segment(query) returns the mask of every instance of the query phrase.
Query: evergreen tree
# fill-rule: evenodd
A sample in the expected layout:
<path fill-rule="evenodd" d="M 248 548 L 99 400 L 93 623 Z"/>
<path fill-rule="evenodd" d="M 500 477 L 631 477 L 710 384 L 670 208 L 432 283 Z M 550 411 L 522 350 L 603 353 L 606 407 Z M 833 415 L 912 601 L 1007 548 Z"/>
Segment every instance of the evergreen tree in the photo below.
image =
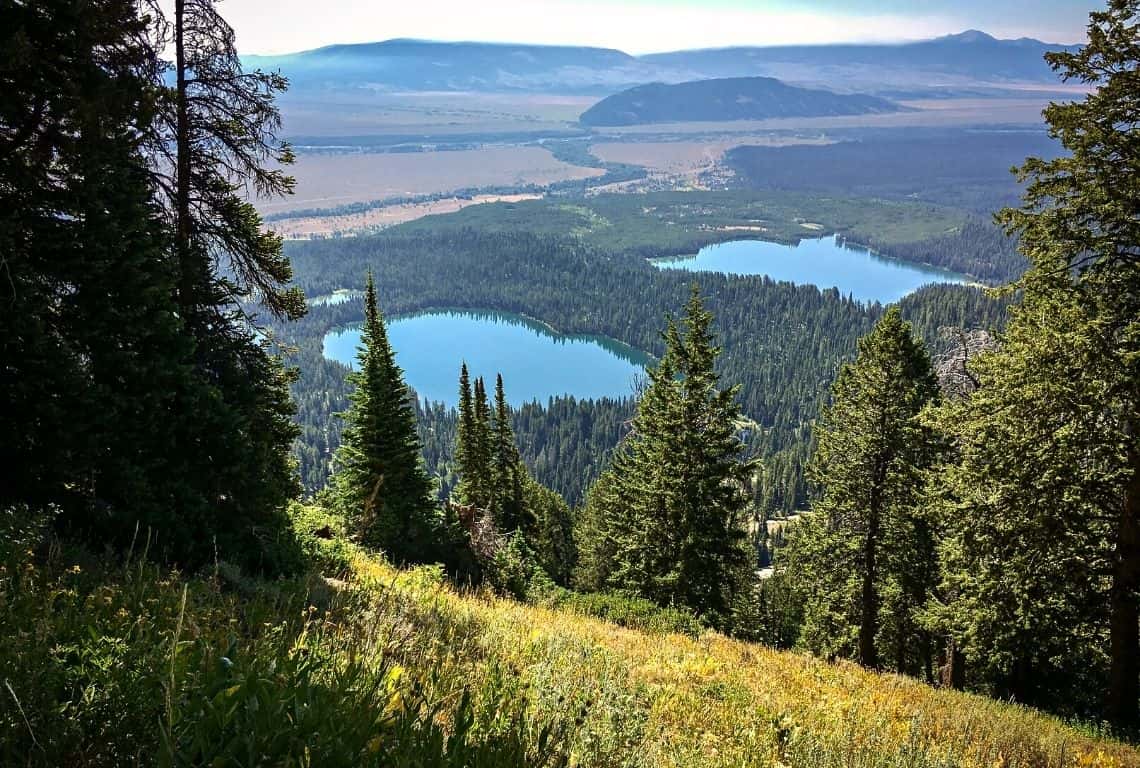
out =
<path fill-rule="evenodd" d="M 291 448 L 297 434 L 289 388 L 297 374 L 282 367 L 270 332 L 257 328 L 248 301 L 258 300 L 277 317 L 293 318 L 305 313 L 303 297 L 298 289 L 285 287 L 292 274 L 278 236 L 265 230 L 245 191 L 251 187 L 261 197 L 289 193 L 293 182 L 278 169 L 291 160 L 291 152 L 274 138 L 281 120 L 273 99 L 285 84 L 281 76 L 242 72 L 231 27 L 217 14 L 213 0 L 177 0 L 173 25 L 154 20 L 152 45 L 174 51 L 173 71 L 153 67 L 148 85 L 155 98 L 147 112 L 155 117 L 139 134 L 146 145 L 156 200 L 167 214 L 167 247 L 175 278 L 172 293 L 185 337 L 193 346 L 190 369 L 196 380 L 170 429 L 179 436 L 173 458 L 186 482 L 169 512 L 176 523 L 165 530 L 210 530 L 210 535 L 180 535 L 170 554 L 189 564 L 220 557 L 270 567 L 266 557 L 286 534 L 284 506 L 300 492 Z"/>
<path fill-rule="evenodd" d="M 680 539 L 683 522 L 680 515 L 677 460 L 680 454 L 680 432 L 682 428 L 675 363 L 680 343 L 675 324 L 670 319 L 665 332 L 667 343 L 666 352 L 657 365 L 648 372 L 648 382 L 631 423 L 631 431 L 615 453 L 609 468 L 614 481 L 608 491 L 607 505 L 600 512 L 605 532 L 603 539 L 612 545 L 614 560 L 607 565 L 606 588 L 634 592 L 664 605 L 674 602 L 680 576 Z"/>
<path fill-rule="evenodd" d="M 459 479 L 455 494 L 459 502 L 481 508 L 486 508 L 484 493 L 476 486 L 480 471 L 476 465 L 477 458 L 475 408 L 468 370 L 465 361 L 461 366 L 459 385 L 458 421 L 456 429 L 456 438 L 455 457 Z"/>
<path fill-rule="evenodd" d="M 0 407 L 0 454 L 5 468 L 0 497 L 4 505 L 61 506 L 66 512 L 90 504 L 92 476 L 102 437 L 91 423 L 109 411 L 111 405 L 93 392 L 89 344 L 135 346 L 128 338 L 142 329 L 140 324 L 120 325 L 110 315 L 119 309 L 98 306 L 93 283 L 105 280 L 103 267 L 123 268 L 125 281 L 136 282 L 140 270 L 154 270 L 156 240 L 147 207 L 149 190 L 136 179 L 139 160 L 130 138 L 131 131 L 148 126 L 143 115 L 148 51 L 139 41 L 145 30 L 131 2 L 97 3 L 48 2 L 5 6 L 0 29 L 0 241 L 4 278 L 0 283 L 0 381 L 4 394 Z M 127 295 L 124 315 L 153 298 Z M 106 205 L 105 213 L 89 223 L 86 217 Z M 85 242 L 96 231 L 101 242 Z M 93 329 L 105 336 L 86 336 Z"/>
<path fill-rule="evenodd" d="M 364 296 L 365 318 L 357 361 L 357 371 L 350 375 L 354 390 L 350 396 L 351 407 L 344 415 L 346 423 L 341 446 L 335 458 L 334 486 L 337 503 L 362 541 L 385 552 L 397 562 L 422 561 L 433 557 L 435 519 L 431 495 L 431 482 L 422 467 L 414 411 L 401 369 L 397 366 L 377 300 L 374 282 L 369 272 Z"/>
<path fill-rule="evenodd" d="M 999 348 L 975 358 L 969 369 L 980 386 L 966 398 L 946 401 L 932 420 L 953 447 L 949 461 L 935 469 L 935 498 L 944 529 L 941 550 L 943 580 L 931 614 L 965 656 L 971 685 L 994 695 L 1036 706 L 1094 715 L 1101 702 L 1088 700 L 1106 687 L 1102 657 L 1107 602 L 1103 590 L 1111 556 L 1109 519 L 1102 508 L 1119 482 L 1120 458 L 1104 431 L 1102 389 L 1095 382 L 1105 371 L 1096 365 L 1091 308 L 1063 288 L 1065 273 L 1032 273 L 1025 281 L 1025 303 L 1016 309 Z"/>
<path fill-rule="evenodd" d="M 558 494 L 542 485 L 523 469 L 524 499 L 525 509 L 534 519 L 529 539 L 539 564 L 555 583 L 568 587 L 576 561 L 573 522 L 570 509 L 565 500 Z"/>
<path fill-rule="evenodd" d="M 216 9 L 217 0 L 174 0 L 174 19 L 169 29 L 174 56 L 172 88 L 165 89 L 160 115 L 163 132 L 155 136 L 156 150 L 170 161 L 156 168 L 169 192 L 179 274 L 178 298 L 184 317 L 194 318 L 219 304 L 240 305 L 251 295 L 278 317 L 299 318 L 306 310 L 300 289 L 286 287 L 293 274 L 288 258 L 283 255 L 281 236 L 264 228 L 258 212 L 244 194 L 248 187 L 260 198 L 292 194 L 294 180 L 280 169 L 294 160 L 291 148 L 275 136 L 282 122 L 274 97 L 288 87 L 280 73 L 245 72 L 236 49 L 234 31 Z M 222 270 L 213 261 L 224 259 Z"/>
<path fill-rule="evenodd" d="M 634 592 L 662 604 L 684 604 L 711 622 L 728 627 L 729 612 L 749 557 L 744 537 L 742 514 L 746 502 L 745 481 L 751 468 L 739 459 L 743 446 L 736 432 L 739 410 L 734 400 L 734 389 L 721 389 L 713 366 L 719 353 L 711 333 L 712 318 L 694 285 L 686 310 L 683 335 L 671 320 L 664 334 L 666 350 L 658 365 L 649 372 L 649 383 L 639 402 L 631 432 L 615 455 L 610 469 L 591 492 L 582 521 L 594 530 L 591 543 L 578 536 L 583 548 L 579 581 Z"/>
<path fill-rule="evenodd" d="M 944 613 L 988 686 L 1020 699 L 1066 709 L 1101 709 L 1087 699 L 1089 692 L 1108 691 L 1102 710 L 1117 726 L 1140 726 L 1140 362 L 1140 219 L 1140 152 L 1136 141 L 1140 105 L 1140 1 L 1110 0 L 1107 10 L 1091 14 L 1087 44 L 1078 51 L 1046 56 L 1064 80 L 1075 80 L 1096 88 L 1081 101 L 1051 104 L 1044 113 L 1051 132 L 1069 152 L 1054 160 L 1029 159 L 1020 171 L 1029 182 L 1022 209 L 1004 211 L 999 218 L 1016 234 L 1032 269 L 1017 285 L 1024 294 L 998 350 L 978 359 L 971 368 L 980 386 L 966 401 L 947 409 L 938 422 L 950 435 L 961 460 L 948 473 L 943 496 L 963 521 L 947 544 L 947 592 L 955 598 Z"/>
<path fill-rule="evenodd" d="M 207 380 L 195 374 L 200 354 L 173 300 L 177 273 L 167 255 L 165 226 L 153 201 L 155 191 L 139 142 L 152 132 L 157 54 L 147 39 L 147 22 L 132 1 L 27 4 L 7 9 L 4 28 L 0 168 L 5 260 L 12 296 L 0 314 L 6 408 L 0 418 L 5 463 L 13 482 L 4 482 L 4 502 L 57 507 L 60 525 L 99 544 L 127 547 L 136 533 L 154 540 L 149 552 L 190 567 L 220 556 L 254 568 L 281 568 L 292 558 L 281 541 L 280 508 L 232 490 L 250 481 L 233 475 L 259 467 L 241 436 L 253 432 L 289 444 L 295 432 L 288 412 L 257 408 L 244 422 L 218 401 L 218 378 Z M 288 495 L 297 489 L 287 460 L 280 475 L 262 473 L 260 486 Z M 269 381 L 270 392 L 285 393 L 285 381 Z"/>
<path fill-rule="evenodd" d="M 602 592 L 610 582 L 617 555 L 617 548 L 613 537 L 617 527 L 609 516 L 612 511 L 618 509 L 615 496 L 616 476 L 612 467 L 602 473 L 590 488 L 583 507 L 577 514 L 572 533 L 576 559 L 571 581 L 574 588 L 584 592 Z"/>
<path fill-rule="evenodd" d="M 506 402 L 502 376 L 498 374 L 496 380 L 494 422 L 492 432 L 493 447 L 491 472 L 492 482 L 492 515 L 496 527 L 502 534 L 517 531 L 528 532 L 535 520 L 526 507 L 523 493 L 526 471 L 521 462 L 511 425 L 510 411 Z"/>
<path fill-rule="evenodd" d="M 682 535 L 680 551 L 681 578 L 678 601 L 705 615 L 725 617 L 743 565 L 749 562 L 743 528 L 743 514 L 746 503 L 745 487 L 751 467 L 740 460 L 743 446 L 739 437 L 740 410 L 735 398 L 739 387 L 721 388 L 715 362 L 721 351 L 712 334 L 713 315 L 705 309 L 698 289 L 694 284 L 683 320 L 684 340 L 680 348 L 680 384 L 682 429 L 681 433 L 680 476 Z"/>
<path fill-rule="evenodd" d="M 931 441 L 917 416 L 938 392 L 929 357 L 896 308 L 890 308 L 860 344 L 855 362 L 843 365 L 832 389 L 832 398 L 815 432 L 818 443 L 809 473 L 821 493 L 790 565 L 808 586 L 805 639 L 811 648 L 828 656 L 851 656 L 870 669 L 881 666 L 881 643 L 894 646 L 896 667 L 905 672 L 915 643 L 924 648 L 930 644 L 917 627 L 918 610 L 923 606 L 936 571 L 932 536 L 918 508 L 922 470 L 929 460 Z"/>
<path fill-rule="evenodd" d="M 508 546 L 513 554 L 499 553 L 508 560 L 516 555 L 530 562 L 536 562 L 557 584 L 568 584 L 575 559 L 572 526 L 569 507 L 561 497 L 536 481 L 523 463 L 516 445 L 512 424 L 512 415 L 506 401 L 502 375 L 497 375 L 494 414 L 487 402 L 482 379 L 476 379 L 473 393 L 467 368 L 463 363 L 460 373 L 460 392 L 455 453 L 461 476 L 456 491 L 461 502 L 489 512 L 496 533 L 513 535 Z M 492 571 L 500 570 L 504 561 L 490 567 Z M 492 580 L 504 576 L 500 573 L 490 573 Z"/>
<path fill-rule="evenodd" d="M 470 483 L 472 495 L 470 503 L 481 509 L 491 510 L 494 504 L 493 451 L 492 416 L 489 402 L 482 377 L 478 377 L 474 382 L 473 405 L 473 423 L 472 436 L 467 451 L 471 457 L 472 477 Z"/>

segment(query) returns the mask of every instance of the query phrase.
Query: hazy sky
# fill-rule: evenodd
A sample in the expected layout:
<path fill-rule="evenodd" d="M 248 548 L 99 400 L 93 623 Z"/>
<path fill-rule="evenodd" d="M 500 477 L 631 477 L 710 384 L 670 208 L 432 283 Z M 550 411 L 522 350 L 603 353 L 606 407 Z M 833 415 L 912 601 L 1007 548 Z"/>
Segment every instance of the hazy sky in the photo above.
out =
<path fill-rule="evenodd" d="M 236 30 L 242 53 L 283 53 L 335 43 L 377 41 L 396 37 L 586 45 L 618 48 L 633 53 L 729 45 L 912 40 L 978 28 L 1000 37 L 1032 36 L 1051 42 L 1081 42 L 1090 6 L 1071 0 L 400 0 L 225 0 L 220 8 Z"/>

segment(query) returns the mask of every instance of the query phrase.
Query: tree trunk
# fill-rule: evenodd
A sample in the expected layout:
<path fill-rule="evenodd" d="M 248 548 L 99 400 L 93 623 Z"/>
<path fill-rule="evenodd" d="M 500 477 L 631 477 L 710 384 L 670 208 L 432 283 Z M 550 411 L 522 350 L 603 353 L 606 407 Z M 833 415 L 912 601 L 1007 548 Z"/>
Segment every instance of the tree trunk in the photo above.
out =
<path fill-rule="evenodd" d="M 871 495 L 868 513 L 868 525 L 863 554 L 864 570 L 861 599 L 862 611 L 858 643 L 859 663 L 868 668 L 878 668 L 879 662 L 875 642 L 878 629 L 878 603 L 876 558 L 880 528 L 881 485 L 876 477 L 871 489 Z"/>
<path fill-rule="evenodd" d="M 1109 719 L 1118 726 L 1133 728 L 1140 725 L 1140 611 L 1137 606 L 1140 601 L 1140 450 L 1134 449 L 1129 453 L 1132 475 L 1126 488 L 1124 502 L 1116 531 L 1115 556 L 1110 602 L 1110 677 L 1107 707 Z"/>
<path fill-rule="evenodd" d="M 895 642 L 895 670 L 898 675 L 907 675 L 906 640 L 906 633 L 902 632 L 903 629 L 900 625 Z"/>
<path fill-rule="evenodd" d="M 191 251 L 190 194 L 191 174 L 187 81 L 187 69 L 184 40 L 185 18 L 185 0 L 175 0 L 176 107 L 177 113 L 175 131 L 176 148 L 175 211 L 176 241 L 175 246 L 179 269 L 178 303 L 185 321 L 189 321 L 193 314 L 197 284 L 197 273 Z"/>
<path fill-rule="evenodd" d="M 927 684 L 934 685 L 935 681 L 934 672 L 934 661 L 933 640 L 930 632 L 922 632 L 922 639 L 923 670 Z"/>
<path fill-rule="evenodd" d="M 963 689 L 965 682 L 965 657 L 954 638 L 950 636 L 947 640 L 945 652 L 945 664 L 940 670 L 941 686 L 952 689 Z"/>

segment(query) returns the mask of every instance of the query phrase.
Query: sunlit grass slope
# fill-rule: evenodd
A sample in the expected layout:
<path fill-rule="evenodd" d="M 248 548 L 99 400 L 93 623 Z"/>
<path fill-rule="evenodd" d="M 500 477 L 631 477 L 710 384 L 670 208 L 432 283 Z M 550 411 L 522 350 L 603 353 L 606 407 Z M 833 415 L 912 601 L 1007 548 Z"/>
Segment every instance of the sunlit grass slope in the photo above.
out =
<path fill-rule="evenodd" d="M 137 565 L 111 570 L 58 555 L 5 566 L 0 576 L 0 759 L 3 765 L 306 765 L 863 766 L 1140 766 L 1137 750 L 1089 735 L 1035 712 L 969 695 L 934 690 L 917 682 L 705 634 L 699 637 L 642 633 L 598 620 L 451 589 L 434 569 L 400 571 L 350 548 L 342 553 L 351 564 L 343 579 L 310 578 L 269 584 L 244 580 L 224 567 L 190 580 Z"/>
<path fill-rule="evenodd" d="M 522 677 L 533 708 L 544 715 L 583 710 L 586 717 L 574 741 L 576 762 L 588 765 L 711 766 L 1123 766 L 1140 765 L 1140 751 L 1089 737 L 1034 711 L 972 695 L 937 690 L 901 676 L 871 674 L 852 664 L 830 664 L 805 655 L 776 651 L 709 633 L 699 638 L 641 633 L 595 620 L 494 598 L 461 596 L 441 587 L 432 594 L 420 593 L 446 621 L 473 631 L 467 642 Z M 378 562 L 356 561 L 359 588 L 402 588 L 406 579 Z"/>

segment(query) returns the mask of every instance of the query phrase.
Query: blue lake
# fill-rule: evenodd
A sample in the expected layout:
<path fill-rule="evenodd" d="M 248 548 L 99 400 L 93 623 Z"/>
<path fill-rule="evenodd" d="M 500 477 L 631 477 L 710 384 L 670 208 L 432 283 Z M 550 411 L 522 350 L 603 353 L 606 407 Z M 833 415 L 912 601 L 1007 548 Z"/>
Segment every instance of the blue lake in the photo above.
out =
<path fill-rule="evenodd" d="M 438 311 L 391 319 L 388 325 L 389 338 L 406 379 L 422 399 L 457 405 L 459 366 L 466 360 L 472 379 L 482 375 L 491 391 L 497 373 L 502 373 L 508 401 L 514 406 L 535 401 L 545 404 L 550 396 L 571 395 L 580 399 L 631 396 L 635 377 L 642 373 L 650 358 L 637 350 L 608 338 L 557 334 L 544 325 L 512 314 L 453 311 Z M 360 338 L 359 326 L 331 331 L 324 339 L 324 356 L 354 366 Z"/>
<path fill-rule="evenodd" d="M 835 235 L 827 237 L 801 240 L 796 246 L 756 240 L 733 241 L 704 247 L 696 255 L 669 259 L 656 259 L 651 262 L 660 269 L 677 269 L 698 272 L 716 272 L 738 275 L 765 275 L 774 280 L 814 285 L 824 289 L 836 287 L 843 296 L 850 295 L 862 302 L 892 303 L 919 288 L 930 283 L 965 283 L 969 279 L 959 274 L 882 257 L 866 249 L 845 244 Z"/>

